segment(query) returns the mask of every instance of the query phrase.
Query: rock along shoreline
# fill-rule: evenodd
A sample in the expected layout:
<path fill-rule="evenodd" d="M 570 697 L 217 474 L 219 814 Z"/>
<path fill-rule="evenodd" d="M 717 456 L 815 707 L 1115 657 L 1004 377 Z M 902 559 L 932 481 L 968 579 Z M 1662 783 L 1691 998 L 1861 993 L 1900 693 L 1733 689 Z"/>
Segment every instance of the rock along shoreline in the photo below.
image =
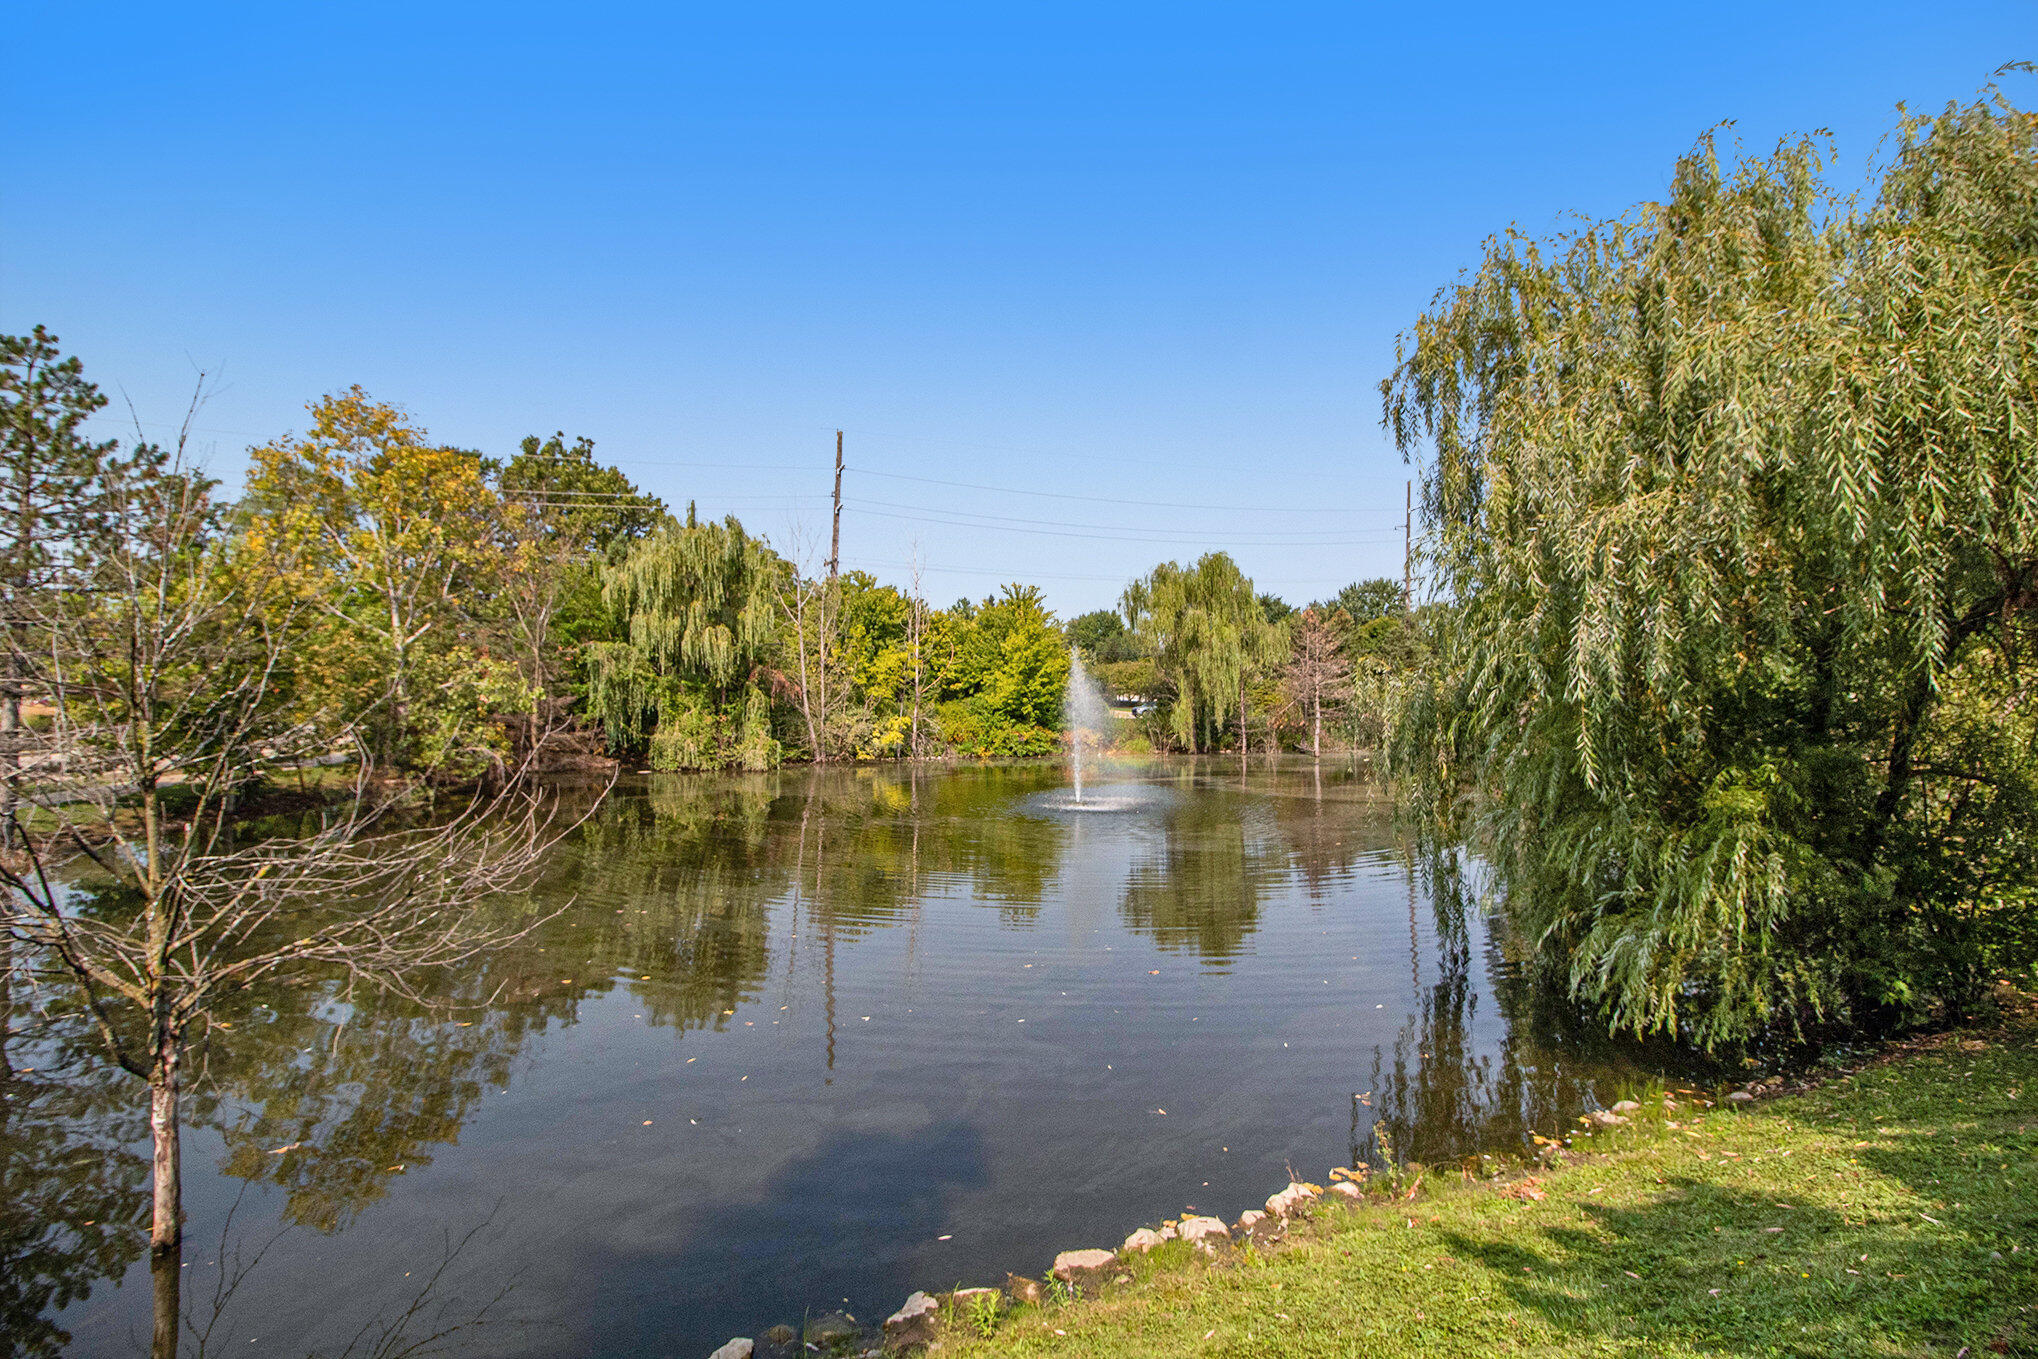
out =
<path fill-rule="evenodd" d="M 846 1312 L 834 1311 L 807 1321 L 801 1330 L 781 1323 L 757 1337 L 734 1337 L 711 1352 L 706 1359 L 807 1359 L 808 1355 L 878 1359 L 941 1350 L 944 1336 L 988 1335 L 1004 1312 L 1015 1307 L 1092 1298 L 1135 1283 L 1134 1261 L 1175 1242 L 1213 1259 L 1226 1251 L 1265 1250 L 1280 1246 L 1293 1226 L 1331 1207 L 1355 1208 L 1378 1196 L 1367 1191 L 1372 1169 L 1333 1167 L 1323 1184 L 1295 1179 L 1268 1197 L 1263 1208 L 1245 1211 L 1235 1222 L 1193 1213 L 1134 1231 L 1117 1247 L 1062 1250 L 1040 1280 L 1010 1273 L 1002 1285 L 960 1288 L 947 1292 L 915 1291 L 882 1323 L 865 1322 Z M 1758 1081 L 1714 1099 L 1687 1088 L 1665 1094 L 1660 1105 L 1667 1114 L 1677 1112 L 1679 1095 L 1698 1107 L 1739 1106 L 1765 1095 L 1782 1093 L 1782 1080 Z M 1578 1116 L 1579 1136 L 1608 1132 L 1631 1123 L 1641 1107 L 1635 1100 L 1625 1099 Z M 1534 1160 L 1545 1165 L 1563 1162 L 1570 1139 L 1539 1138 Z M 1421 1189 L 1421 1170 L 1404 1189 L 1397 1174 L 1387 1189 L 1397 1199 L 1413 1199 Z"/>

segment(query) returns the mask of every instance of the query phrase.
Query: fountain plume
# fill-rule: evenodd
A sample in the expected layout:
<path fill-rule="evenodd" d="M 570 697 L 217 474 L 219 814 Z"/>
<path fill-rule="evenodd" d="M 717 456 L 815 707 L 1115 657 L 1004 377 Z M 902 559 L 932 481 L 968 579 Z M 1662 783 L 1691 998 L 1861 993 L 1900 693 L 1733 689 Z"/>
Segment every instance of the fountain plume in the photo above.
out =
<path fill-rule="evenodd" d="M 1079 804 L 1083 801 L 1083 766 L 1085 745 L 1108 741 L 1113 720 L 1108 703 L 1088 673 L 1077 650 L 1071 646 L 1064 700 L 1064 723 L 1071 749 L 1075 801 Z"/>

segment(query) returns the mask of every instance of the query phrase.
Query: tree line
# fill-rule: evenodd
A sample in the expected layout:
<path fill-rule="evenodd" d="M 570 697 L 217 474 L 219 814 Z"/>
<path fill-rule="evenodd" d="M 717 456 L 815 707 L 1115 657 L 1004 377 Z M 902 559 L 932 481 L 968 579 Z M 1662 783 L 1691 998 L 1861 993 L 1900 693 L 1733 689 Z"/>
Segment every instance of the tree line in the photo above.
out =
<path fill-rule="evenodd" d="M 596 457 L 591 440 L 530 437 L 507 459 L 440 444 L 404 411 L 353 388 L 312 402 L 306 429 L 253 448 L 243 493 L 229 500 L 195 468 L 179 467 L 207 501 L 201 536 L 231 544 L 219 560 L 243 592 L 294 618 L 291 653 L 269 680 L 268 705 L 305 728 L 345 729 L 383 770 L 459 781 L 520 764 L 542 740 L 555 756 L 599 749 L 661 770 L 773 767 L 788 761 L 1045 755 L 1058 749 L 1069 645 L 1081 647 L 1111 687 L 1157 712 L 1139 737 L 1164 749 L 1377 743 L 1386 687 L 1410 663 L 1412 632 L 1398 585 L 1368 581 L 1300 610 L 1258 592 L 1226 554 L 1161 566 L 1126 591 L 1121 609 L 1059 623 L 1036 587 L 1020 584 L 942 608 L 862 571 L 814 575 L 737 520 L 676 513 Z M 14 499 L 0 529 L 16 595 L 35 593 L 41 568 L 90 571 L 92 503 L 165 471 L 161 449 L 84 440 L 78 431 L 104 398 L 42 330 L 5 343 Z M 44 649 L 23 634 L 10 649 L 17 662 Z M 5 719 L 16 721 L 32 687 L 10 696 Z"/>

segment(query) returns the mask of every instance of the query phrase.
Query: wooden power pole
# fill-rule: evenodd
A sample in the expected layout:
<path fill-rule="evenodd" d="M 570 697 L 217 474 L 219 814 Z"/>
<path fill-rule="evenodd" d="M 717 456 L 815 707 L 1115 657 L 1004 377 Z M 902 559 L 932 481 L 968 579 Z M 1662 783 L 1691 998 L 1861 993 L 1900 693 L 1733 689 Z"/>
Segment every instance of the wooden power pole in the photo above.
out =
<path fill-rule="evenodd" d="M 839 553 L 842 480 L 843 470 L 843 433 L 839 428 L 837 432 L 834 471 L 833 512 L 829 565 L 829 578 L 832 585 L 839 576 Z"/>

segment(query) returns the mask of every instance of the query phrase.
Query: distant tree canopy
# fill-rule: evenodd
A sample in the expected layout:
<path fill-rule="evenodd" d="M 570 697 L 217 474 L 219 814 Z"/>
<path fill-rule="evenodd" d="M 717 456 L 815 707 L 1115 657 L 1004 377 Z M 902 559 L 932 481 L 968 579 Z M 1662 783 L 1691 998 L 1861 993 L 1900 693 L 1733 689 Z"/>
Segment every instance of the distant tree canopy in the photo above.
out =
<path fill-rule="evenodd" d="M 962 613 L 935 616 L 928 644 L 942 702 L 942 723 L 961 748 L 983 754 L 1043 754 L 1057 749 L 1068 669 L 1067 645 L 1041 600 L 1039 588 L 1015 583 Z"/>
<path fill-rule="evenodd" d="M 1251 687 L 1285 656 L 1285 629 L 1271 620 L 1254 586 L 1227 554 L 1208 553 L 1189 568 L 1166 562 L 1126 590 L 1121 607 L 1151 652 L 1158 677 L 1172 692 L 1170 714 L 1175 738 L 1195 751 L 1214 747 L 1217 731 L 1233 716 L 1245 721 Z"/>
<path fill-rule="evenodd" d="M 253 449 L 244 505 L 245 568 L 267 575 L 281 591 L 322 616 L 324 625 L 306 639 L 296 674 L 302 716 L 329 721 L 369 704 L 378 708 L 369 728 L 383 762 L 404 767 L 455 766 L 490 740 L 483 723 L 488 710 L 521 704 L 515 673 L 482 645 L 478 615 L 501 573 L 503 544 L 485 530 L 497 520 L 487 461 L 475 453 L 437 444 L 398 407 L 376 403 L 357 387 L 313 403 L 309 430 Z"/>
<path fill-rule="evenodd" d="M 1111 610 L 1098 610 L 1076 617 L 1067 624 L 1066 633 L 1069 643 L 1079 649 L 1093 665 L 1117 663 L 1137 659 L 1140 649 L 1138 638 L 1129 631 L 1121 615 Z"/>
<path fill-rule="evenodd" d="M 2038 752 L 2027 657 L 2038 574 L 2038 121 L 1999 98 L 1903 122 L 1877 193 L 1860 204 L 1831 186 L 1810 141 L 1728 166 L 1709 141 L 1678 163 L 1666 200 L 1555 240 L 1508 235 L 1403 338 L 1399 368 L 1383 388 L 1386 421 L 1405 452 L 1421 459 L 1433 681 L 1401 727 L 1400 755 L 1435 830 L 1473 838 L 1524 937 L 1572 990 L 1627 1030 L 1675 1030 L 1710 1045 L 1824 1020 L 1968 1007 L 1999 969 L 2031 961 L 2038 871 Z"/>
<path fill-rule="evenodd" d="M 750 537 L 733 515 L 720 523 L 699 523 L 690 505 L 685 523 L 667 522 L 631 546 L 621 560 L 603 571 L 604 600 L 625 631 L 623 640 L 590 642 L 583 647 L 589 711 L 619 743 L 648 738 L 654 767 L 767 769 L 779 762 L 780 751 L 773 734 L 769 693 L 780 628 L 779 597 L 791 578 L 791 567 L 762 541 Z"/>
<path fill-rule="evenodd" d="M 535 435 L 522 440 L 519 453 L 504 466 L 496 482 L 502 499 L 517 517 L 529 519 L 537 536 L 587 556 L 600 558 L 648 535 L 670 516 L 659 498 L 641 493 L 620 471 L 595 461 L 593 440 L 580 436 L 569 447 L 562 432 L 542 441 Z"/>
<path fill-rule="evenodd" d="M 1215 553 L 1188 567 L 1165 564 L 1125 594 L 1125 613 L 1098 609 L 1061 624 L 1033 585 L 940 607 L 861 571 L 809 578 L 736 520 L 680 519 L 598 456 L 590 438 L 529 435 L 507 459 L 437 441 L 405 410 L 351 386 L 309 404 L 307 428 L 250 449 L 251 470 L 238 502 L 211 495 L 232 572 L 296 619 L 287 666 L 270 688 L 278 726 L 346 728 L 388 773 L 459 782 L 520 765 L 540 743 L 570 766 L 606 752 L 661 769 L 772 766 L 784 760 L 1047 755 L 1059 750 L 1068 657 L 1074 647 L 1109 691 L 1141 700 L 1141 736 L 1162 748 L 1372 745 L 1407 656 L 1403 613 L 1389 626 L 1325 607 L 1311 639 L 1313 673 L 1352 676 L 1296 699 L 1285 686 L 1294 609 Z M 116 445 L 80 432 L 105 400 L 41 330 L 0 340 L 0 433 L 6 437 L 0 534 L 0 585 L 17 603 L 61 587 L 68 558 L 88 552 L 106 512 L 91 489 L 114 466 Z M 0 748 L 19 721 L 20 686 L 0 673 Z M 10 639 L 15 670 L 29 668 L 25 641 Z M 11 767 L 0 749 L 0 821 Z"/>
<path fill-rule="evenodd" d="M 1333 599 L 1315 602 L 1311 607 L 1325 614 L 1341 609 L 1353 624 L 1362 625 L 1379 619 L 1399 616 L 1407 610 L 1401 582 L 1386 578 L 1372 578 L 1344 586 Z"/>

